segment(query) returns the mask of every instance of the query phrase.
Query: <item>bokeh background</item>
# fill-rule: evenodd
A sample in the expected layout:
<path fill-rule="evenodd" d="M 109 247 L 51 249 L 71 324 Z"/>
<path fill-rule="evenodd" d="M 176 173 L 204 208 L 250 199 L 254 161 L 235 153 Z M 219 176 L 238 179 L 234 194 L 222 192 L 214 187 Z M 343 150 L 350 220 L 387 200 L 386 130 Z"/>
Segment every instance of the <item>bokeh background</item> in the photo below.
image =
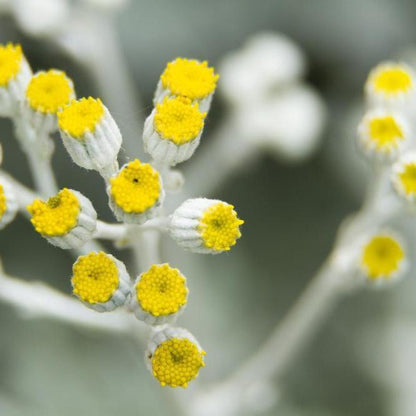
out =
<path fill-rule="evenodd" d="M 363 84 L 368 70 L 380 60 L 396 57 L 414 47 L 416 4 L 413 0 L 265 0 L 254 2 L 250 0 L 155 0 L 151 1 L 131 0 L 128 6 L 117 13 L 116 20 L 122 47 L 143 105 L 139 113 L 113 110 L 114 117 L 132 136 L 135 117 L 144 117 L 151 111 L 153 90 L 166 62 L 178 56 L 205 58 L 215 65 L 228 52 L 240 47 L 250 35 L 266 30 L 282 32 L 298 43 L 308 58 L 308 80 L 322 95 L 328 110 L 328 122 L 318 151 L 307 160 L 297 164 L 289 163 L 265 152 L 257 162 L 219 184 L 213 196 L 233 203 L 246 222 L 242 238 L 230 254 L 214 257 L 187 254 L 167 244 L 165 251 L 167 258 L 188 276 L 191 293 L 188 308 L 178 322 L 194 333 L 208 352 L 207 367 L 200 374 L 201 384 L 224 378 L 256 349 L 301 292 L 330 251 L 337 228 L 344 217 L 359 208 L 365 189 L 365 163 L 354 148 L 355 124 L 359 117 Z M 286 416 L 324 416 L 413 415 L 416 411 L 405 413 L 416 384 L 401 377 L 403 368 L 415 369 L 414 355 L 416 318 L 414 275 L 408 280 L 386 291 L 362 291 L 348 296 L 337 306 L 279 383 L 279 400 L 263 414 Z M 143 349 L 130 339 L 78 329 L 46 320 L 26 320 L 12 309 L 0 303 L 0 414 L 5 416 L 110 415 L 116 412 L 126 416 L 174 414 L 169 394 L 153 380 L 143 364 Z M 66 253 L 49 245 L 34 233 L 27 221 L 20 217 L 0 234 L 0 254 L 7 272 L 28 280 L 42 280 L 69 293 L 72 259 Z M 0 42 L 21 42 L 34 69 L 54 67 L 65 69 L 75 81 L 78 95 L 100 94 L 97 84 L 86 72 L 46 39 L 36 39 L 25 34 L 9 15 L 0 16 Z M 54 163 L 60 184 L 80 190 L 92 199 L 102 219 L 111 220 L 101 179 L 74 166 L 58 141 Z M 24 158 L 15 141 L 9 120 L 0 119 L 0 139 L 5 151 L 4 168 L 28 185 L 32 182 Z M 214 101 L 205 135 L 209 141 L 209 134 L 221 120 L 225 105 L 218 95 Z M 128 262 L 128 253 L 113 250 L 119 257 Z M 137 147 L 142 144 L 137 133 Z"/>

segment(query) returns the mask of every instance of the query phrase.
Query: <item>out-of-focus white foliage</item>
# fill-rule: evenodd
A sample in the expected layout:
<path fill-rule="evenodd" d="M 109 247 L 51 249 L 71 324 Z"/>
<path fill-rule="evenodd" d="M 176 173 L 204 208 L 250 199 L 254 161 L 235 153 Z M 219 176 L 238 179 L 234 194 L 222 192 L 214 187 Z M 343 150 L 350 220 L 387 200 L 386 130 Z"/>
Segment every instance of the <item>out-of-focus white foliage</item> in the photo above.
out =
<path fill-rule="evenodd" d="M 12 0 L 9 5 L 11 11 L 20 27 L 27 33 L 34 36 L 44 36 L 59 32 L 61 28 L 66 22 L 70 13 L 70 7 L 67 0 Z"/>
<path fill-rule="evenodd" d="M 313 153 L 319 144 L 326 118 L 326 109 L 319 95 L 301 80 L 306 70 L 305 56 L 295 43 L 283 35 L 269 32 L 255 35 L 239 50 L 226 56 L 220 65 L 220 90 L 231 106 L 240 125 L 240 130 L 245 132 L 245 136 L 255 145 L 267 149 L 277 156 L 293 161 L 303 159 Z"/>

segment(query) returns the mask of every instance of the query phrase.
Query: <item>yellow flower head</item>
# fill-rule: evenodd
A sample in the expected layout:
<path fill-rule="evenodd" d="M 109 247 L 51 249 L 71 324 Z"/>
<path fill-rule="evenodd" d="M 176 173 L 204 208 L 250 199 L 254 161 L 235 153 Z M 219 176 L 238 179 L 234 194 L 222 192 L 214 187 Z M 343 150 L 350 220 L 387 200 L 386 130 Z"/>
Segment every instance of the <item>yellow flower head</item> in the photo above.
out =
<path fill-rule="evenodd" d="M 197 376 L 200 368 L 204 366 L 203 358 L 206 352 L 200 350 L 196 344 L 189 339 L 185 338 L 171 338 L 161 343 L 156 349 L 151 359 L 152 371 L 154 376 L 160 383 L 163 386 L 167 385 L 171 387 L 182 387 L 186 388 L 189 382 Z"/>
<path fill-rule="evenodd" d="M 396 148 L 399 142 L 404 139 L 404 135 L 402 130 L 400 126 L 395 119 L 391 116 L 385 116 L 387 117 L 375 118 L 369 121 L 369 131 L 370 137 L 373 142 L 378 149 L 387 149 L 392 147 Z"/>
<path fill-rule="evenodd" d="M 366 113 L 360 123 L 358 129 L 358 133 L 359 143 L 365 152 L 379 157 L 391 159 L 395 157 L 408 142 L 410 135 L 410 129 L 409 124 L 403 116 L 383 109 L 376 109 Z"/>
<path fill-rule="evenodd" d="M 43 71 L 38 73 L 33 76 L 27 88 L 26 95 L 27 100 L 31 108 L 37 111 L 44 113 L 55 114 L 71 101 L 74 97 L 74 90 L 72 81 L 68 78 L 64 72 L 52 69 L 46 72 Z"/>
<path fill-rule="evenodd" d="M 392 180 L 394 188 L 399 195 L 406 199 L 410 201 L 415 201 L 416 195 L 416 152 L 408 152 L 403 155 L 400 160 L 396 162 L 393 166 L 392 171 Z"/>
<path fill-rule="evenodd" d="M 361 265 L 368 278 L 373 281 L 379 279 L 388 279 L 395 275 L 400 269 L 405 257 L 405 253 L 403 248 L 399 241 L 391 236 L 382 234 L 373 236 L 369 242 L 363 248 L 361 259 Z"/>
<path fill-rule="evenodd" d="M 201 100 L 214 92 L 219 76 L 214 73 L 214 68 L 208 67 L 208 63 L 206 61 L 202 62 L 183 58 L 178 58 L 173 61 L 168 63 L 161 77 L 161 83 L 164 88 L 169 90 L 172 95 L 183 96 L 192 100 Z"/>
<path fill-rule="evenodd" d="M 48 201 L 36 200 L 30 205 L 27 208 L 32 217 L 31 221 L 36 231 L 45 236 L 61 236 L 66 234 L 72 230 L 77 224 L 81 207 L 76 195 L 66 188 L 63 188 L 57 195 L 48 199 Z"/>
<path fill-rule="evenodd" d="M 73 275 L 71 280 L 73 288 L 73 293 L 79 297 L 83 301 L 90 304 L 103 303 L 107 302 L 113 295 L 119 286 L 119 275 L 117 266 L 113 258 L 103 252 L 97 253 L 93 252 L 87 255 L 80 256 L 73 267 Z"/>
<path fill-rule="evenodd" d="M 190 100 L 182 97 L 167 98 L 161 103 L 156 104 L 156 112 L 154 118 L 154 125 L 155 129 L 162 139 L 166 139 L 171 141 L 177 145 L 181 145 L 195 139 L 200 133 L 204 125 L 204 119 L 207 113 L 200 113 L 198 103 L 192 104 Z"/>
<path fill-rule="evenodd" d="M 236 244 L 236 240 L 241 237 L 241 233 L 239 227 L 245 222 L 238 218 L 233 206 L 223 202 L 219 202 L 206 209 L 200 221 L 198 228 L 205 246 L 208 248 L 218 252 L 231 250 L 229 249 Z"/>
<path fill-rule="evenodd" d="M 71 137 L 82 140 L 85 133 L 94 131 L 98 123 L 100 122 L 104 115 L 104 107 L 100 99 L 95 99 L 91 97 L 86 98 L 82 98 L 78 100 L 73 100 L 71 103 L 64 107 L 63 111 L 58 113 L 58 120 L 59 128 Z"/>
<path fill-rule="evenodd" d="M 21 67 L 22 57 L 23 59 L 23 53 L 20 45 L 14 45 L 10 43 L 4 45 L 0 45 L 0 87 L 4 87 L 13 79 L 17 76 Z"/>
<path fill-rule="evenodd" d="M 170 267 L 167 263 L 160 265 L 154 265 L 146 272 L 141 275 L 136 285 L 136 295 L 137 301 L 143 310 L 154 316 L 168 315 L 176 313 L 186 304 L 188 291 L 185 278 L 178 269 Z"/>
<path fill-rule="evenodd" d="M 149 164 L 142 163 L 137 159 L 123 167 L 116 177 L 110 178 L 110 193 L 116 205 L 121 208 L 124 212 L 129 213 L 139 214 L 144 212 L 155 205 L 158 201 L 161 195 L 162 187 L 159 173 Z"/>
<path fill-rule="evenodd" d="M 1 220 L 7 209 L 7 201 L 3 186 L 0 183 L 0 220 Z"/>
<path fill-rule="evenodd" d="M 383 93 L 387 95 L 393 95 L 409 91 L 413 86 L 414 81 L 410 72 L 404 66 L 398 65 L 384 66 L 378 67 L 378 71 L 374 74 L 374 78 L 372 80 L 375 90 L 379 92 Z"/>

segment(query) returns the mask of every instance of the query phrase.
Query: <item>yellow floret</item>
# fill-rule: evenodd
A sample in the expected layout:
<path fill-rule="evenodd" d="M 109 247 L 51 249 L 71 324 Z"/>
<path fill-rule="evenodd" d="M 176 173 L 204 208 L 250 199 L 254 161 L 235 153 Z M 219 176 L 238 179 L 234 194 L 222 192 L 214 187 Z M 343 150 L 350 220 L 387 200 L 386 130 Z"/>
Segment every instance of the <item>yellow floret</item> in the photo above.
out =
<path fill-rule="evenodd" d="M 4 45 L 0 45 L 0 87 L 7 86 L 8 82 L 15 78 L 18 73 L 20 69 L 23 56 L 23 53 L 20 45 L 14 45 L 10 43 Z"/>
<path fill-rule="evenodd" d="M 116 204 L 125 212 L 130 213 L 142 213 L 155 205 L 159 198 L 161 193 L 161 183 L 159 174 L 150 164 L 142 163 L 137 159 L 125 165 L 116 177 L 110 179 L 111 191 L 111 195 Z"/>
<path fill-rule="evenodd" d="M 103 252 L 95 253 L 93 252 L 87 255 L 79 257 L 73 268 L 72 284 L 73 288 L 73 293 L 77 295 L 82 301 L 92 304 L 107 302 L 112 296 L 117 289 L 119 285 L 118 269 L 114 261 L 108 255 Z"/>
<path fill-rule="evenodd" d="M 190 100 L 182 97 L 165 98 L 163 102 L 156 105 L 156 111 L 154 119 L 154 125 L 155 129 L 163 139 L 169 140 L 179 145 L 189 142 L 196 138 L 201 131 L 204 125 L 204 119 L 207 113 L 200 113 L 198 103 L 191 104 Z"/>
<path fill-rule="evenodd" d="M 395 239 L 388 235 L 377 235 L 370 240 L 364 248 L 361 260 L 362 265 L 370 279 L 388 278 L 398 271 L 400 266 L 404 259 L 404 251 L 399 242 Z"/>
<path fill-rule="evenodd" d="M 400 126 L 392 116 L 388 116 L 384 117 L 378 117 L 374 118 L 369 121 L 369 131 L 370 139 L 375 143 L 377 150 L 389 150 L 398 147 L 400 141 L 404 140 L 404 135 L 402 130 Z"/>
<path fill-rule="evenodd" d="M 191 99 L 192 100 L 199 100 L 204 98 L 214 92 L 219 76 L 214 73 L 214 68 L 208 67 L 208 63 L 206 61 L 202 62 L 183 58 L 178 58 L 175 60 L 168 63 L 161 77 L 161 81 L 164 88 L 168 89 L 173 95 L 183 96 Z"/>
<path fill-rule="evenodd" d="M 378 72 L 374 75 L 373 82 L 374 87 L 376 91 L 389 95 L 395 95 L 399 93 L 403 93 L 409 91 L 413 86 L 413 80 L 411 75 L 407 69 L 399 65 L 393 65 L 391 66 L 381 67 Z"/>
<path fill-rule="evenodd" d="M 407 195 L 416 195 L 416 163 L 415 162 L 406 164 L 403 172 L 399 174 L 400 184 L 401 182 L 402 187 Z"/>
<path fill-rule="evenodd" d="M 30 205 L 27 208 L 32 217 L 31 221 L 36 231 L 45 236 L 61 236 L 66 234 L 72 230 L 77 224 L 80 211 L 80 204 L 76 196 L 71 191 L 64 187 L 56 196 L 49 198 L 49 200 L 45 202 L 41 200 L 36 200 Z"/>
<path fill-rule="evenodd" d="M 203 357 L 206 352 L 200 351 L 196 345 L 188 339 L 184 338 L 174 338 L 165 341 L 158 346 L 151 360 L 153 375 L 160 383 L 163 386 L 167 385 L 171 387 L 187 387 L 188 382 L 195 378 L 198 374 L 200 368 L 204 366 Z"/>
<path fill-rule="evenodd" d="M 33 76 L 27 88 L 26 95 L 29 105 L 35 110 L 44 113 L 50 113 L 55 114 L 69 103 L 74 94 L 72 82 L 67 78 L 64 72 L 52 69 L 46 72 L 41 72 Z"/>
<path fill-rule="evenodd" d="M 78 139 L 82 140 L 85 133 L 88 132 L 94 132 L 96 126 L 101 120 L 104 114 L 104 107 L 100 99 L 95 99 L 91 97 L 86 98 L 82 98 L 79 100 L 74 100 L 64 108 L 62 112 L 58 113 L 58 120 L 59 128 L 72 137 Z"/>
<path fill-rule="evenodd" d="M 4 192 L 4 189 L 2 185 L 0 185 L 0 221 L 7 209 L 7 203 L 6 196 Z"/>
<path fill-rule="evenodd" d="M 178 312 L 180 308 L 186 304 L 188 291 L 186 284 L 186 280 L 176 268 L 172 268 L 166 263 L 161 265 L 153 265 L 147 272 L 143 273 L 139 281 L 136 285 L 136 294 L 138 302 L 144 310 L 155 316 L 172 314 Z"/>
<path fill-rule="evenodd" d="M 208 208 L 204 213 L 200 221 L 198 228 L 205 246 L 215 251 L 228 251 L 232 246 L 236 244 L 236 240 L 242 236 L 239 227 L 245 222 L 238 218 L 233 206 L 222 202 L 220 202 Z"/>

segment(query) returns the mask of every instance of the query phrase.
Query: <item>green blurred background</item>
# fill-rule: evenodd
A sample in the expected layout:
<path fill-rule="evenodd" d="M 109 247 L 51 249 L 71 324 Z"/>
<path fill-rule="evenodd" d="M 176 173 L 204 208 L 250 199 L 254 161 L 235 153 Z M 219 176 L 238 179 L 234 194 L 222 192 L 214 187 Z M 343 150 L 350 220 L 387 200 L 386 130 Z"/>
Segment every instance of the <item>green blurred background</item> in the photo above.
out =
<path fill-rule="evenodd" d="M 178 322 L 194 333 L 208 352 L 206 368 L 200 374 L 201 383 L 222 379 L 255 350 L 300 293 L 329 252 L 338 226 L 346 215 L 359 208 L 364 190 L 364 178 L 355 172 L 364 170 L 364 163 L 353 148 L 356 116 L 362 94 L 362 86 L 369 69 L 379 61 L 396 55 L 413 44 L 416 34 L 416 3 L 411 0 L 303 0 L 213 0 L 133 1 L 116 18 L 123 49 L 144 104 L 142 116 L 150 114 L 152 94 L 165 63 L 178 55 L 207 59 L 215 65 L 226 53 L 241 46 L 250 35 L 263 30 L 280 31 L 295 40 L 306 53 L 309 65 L 308 80 L 322 94 L 329 111 L 329 120 L 320 150 L 303 164 L 287 164 L 266 153 L 258 162 L 221 185 L 213 196 L 233 203 L 244 220 L 243 238 L 229 254 L 212 257 L 184 253 L 168 242 L 165 249 L 170 261 L 188 276 L 191 293 L 188 308 Z M 11 308 L 0 304 L 0 416 L 110 415 L 116 413 L 128 416 L 174 414 L 170 395 L 153 380 L 143 364 L 143 349 L 128 339 L 75 329 L 56 322 L 23 319 Z M 393 415 L 391 405 L 398 393 L 388 380 L 390 351 L 385 345 L 387 323 L 403 315 L 412 323 L 414 282 L 410 279 L 396 288 L 381 292 L 364 291 L 347 297 L 337 307 L 279 384 L 279 402 L 264 414 L 287 416 L 344 416 Z M 71 258 L 68 254 L 49 245 L 33 231 L 27 221 L 20 217 L 0 234 L 0 254 L 8 273 L 30 280 L 42 280 L 66 292 L 70 291 Z M 25 36 L 9 16 L 0 18 L 0 42 L 20 41 L 34 69 L 53 67 L 65 69 L 75 81 L 78 95 L 100 94 L 93 79 L 49 42 Z M 60 185 L 78 189 L 92 199 L 102 219 L 111 220 L 101 179 L 74 166 L 58 141 L 54 163 Z M 5 151 L 4 168 L 28 185 L 31 180 L 24 158 L 14 140 L 9 120 L 0 119 L 0 139 Z M 208 137 L 222 116 L 224 104 L 217 95 L 204 137 Z M 117 122 L 128 127 L 135 113 L 113 114 Z M 114 251 L 122 260 L 129 261 L 128 253 Z"/>

